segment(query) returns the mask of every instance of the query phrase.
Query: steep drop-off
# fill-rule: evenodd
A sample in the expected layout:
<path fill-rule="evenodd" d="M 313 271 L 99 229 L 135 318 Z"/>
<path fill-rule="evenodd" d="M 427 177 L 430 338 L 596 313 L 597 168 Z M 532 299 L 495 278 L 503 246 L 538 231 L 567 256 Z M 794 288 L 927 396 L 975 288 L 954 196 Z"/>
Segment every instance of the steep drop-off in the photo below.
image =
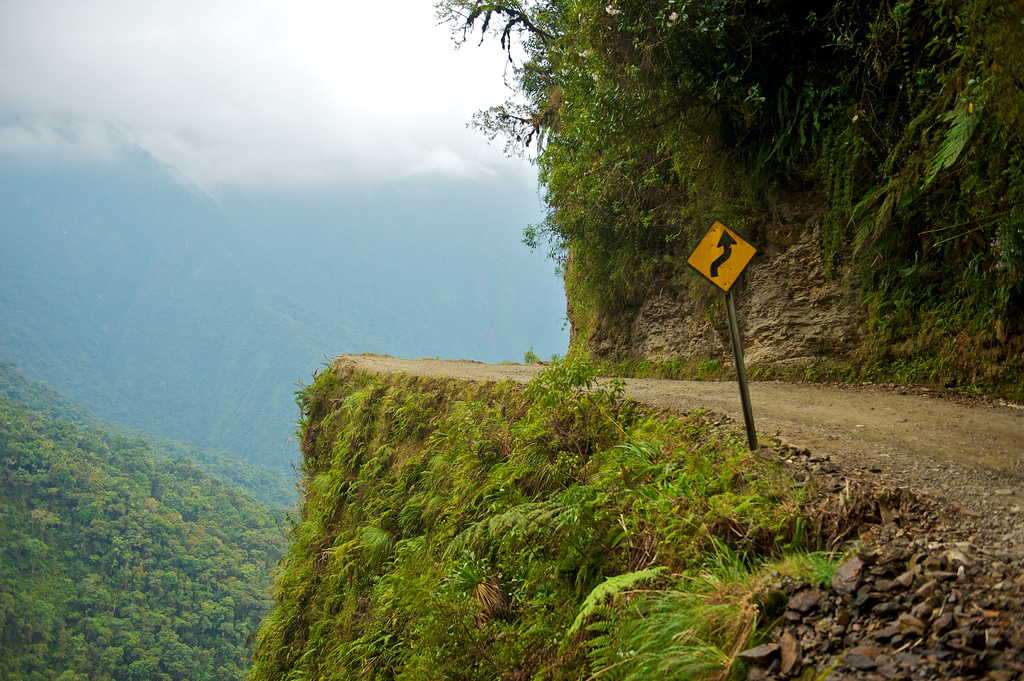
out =
<path fill-rule="evenodd" d="M 828 504 L 813 486 L 796 484 L 778 463 L 754 454 L 698 411 L 686 415 L 654 412 L 624 398 L 616 382 L 594 391 L 594 368 L 572 359 L 553 364 L 525 385 L 362 372 L 341 357 L 302 393 L 304 474 L 301 516 L 275 586 L 276 607 L 259 628 L 253 678 L 368 679 L 578 679 L 614 667 L 614 678 L 681 678 L 704 671 L 728 670 L 761 621 L 767 574 L 777 569 L 801 579 L 827 580 L 831 573 L 827 558 L 802 551 L 840 540 L 857 519 L 823 512 Z"/>
<path fill-rule="evenodd" d="M 578 360 L 557 361 L 547 368 L 342 355 L 303 392 L 304 497 L 293 543 L 275 583 L 276 608 L 260 625 L 252 679 L 617 679 L 879 679 L 946 678 L 1013 678 L 1024 662 L 1024 563 L 1012 520 L 972 511 L 988 502 L 938 503 L 915 493 L 913 477 L 889 469 L 858 472 L 859 464 L 774 442 L 752 455 L 727 429 L 726 419 L 699 409 L 686 413 L 653 410 L 623 398 L 621 380 L 595 384 L 595 368 Z M 848 549 L 843 553 L 807 553 L 816 547 Z"/>

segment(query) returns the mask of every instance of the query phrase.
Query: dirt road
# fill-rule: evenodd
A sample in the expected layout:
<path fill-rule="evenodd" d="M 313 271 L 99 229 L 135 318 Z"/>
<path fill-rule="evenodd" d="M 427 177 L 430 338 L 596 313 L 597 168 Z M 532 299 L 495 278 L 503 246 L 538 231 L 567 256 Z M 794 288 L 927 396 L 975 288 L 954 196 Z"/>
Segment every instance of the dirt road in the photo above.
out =
<path fill-rule="evenodd" d="M 844 470 L 861 470 L 993 518 L 995 513 L 1003 527 L 1018 527 L 1024 518 L 1024 408 L 985 398 L 938 394 L 925 388 L 885 386 L 853 386 L 756 382 L 749 384 L 758 436 L 764 443 L 776 437 L 785 444 L 825 456 Z M 682 411 L 702 408 L 728 417 L 726 422 L 742 433 L 743 419 L 737 383 L 636 379 L 628 379 L 626 393 L 650 406 Z M 539 365 L 488 365 L 475 362 L 427 359 L 405 360 L 373 355 L 342 355 L 336 362 L 353 362 L 365 370 L 451 377 L 472 380 L 512 380 L 526 382 L 544 367 Z"/>

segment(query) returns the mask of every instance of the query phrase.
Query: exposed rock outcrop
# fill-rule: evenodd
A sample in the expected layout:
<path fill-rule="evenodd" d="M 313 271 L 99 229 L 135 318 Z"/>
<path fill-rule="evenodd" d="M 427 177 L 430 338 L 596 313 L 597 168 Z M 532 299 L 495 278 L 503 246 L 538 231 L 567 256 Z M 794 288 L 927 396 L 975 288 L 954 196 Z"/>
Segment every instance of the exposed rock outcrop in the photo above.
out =
<path fill-rule="evenodd" d="M 820 205 L 794 202 L 777 204 L 773 221 L 764 231 L 766 239 L 734 290 L 747 364 L 780 365 L 803 363 L 822 356 L 842 358 L 856 349 L 862 341 L 864 317 L 854 275 L 850 266 L 838 265 L 830 274 L 823 259 Z M 673 276 L 653 283 L 628 329 L 628 342 L 612 337 L 611 325 L 599 326 L 587 344 L 598 357 L 620 354 L 624 346 L 632 357 L 659 360 L 709 358 L 731 361 L 731 346 L 720 294 L 688 268 L 680 258 Z"/>

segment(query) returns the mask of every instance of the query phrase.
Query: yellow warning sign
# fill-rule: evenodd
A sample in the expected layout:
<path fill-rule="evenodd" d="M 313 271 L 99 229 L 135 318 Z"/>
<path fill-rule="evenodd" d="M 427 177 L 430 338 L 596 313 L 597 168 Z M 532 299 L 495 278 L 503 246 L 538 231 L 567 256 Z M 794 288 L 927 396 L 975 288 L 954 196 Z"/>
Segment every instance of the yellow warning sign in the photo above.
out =
<path fill-rule="evenodd" d="M 743 271 L 755 253 L 756 249 L 723 224 L 716 220 L 688 259 L 689 265 L 724 291 L 728 291 Z"/>

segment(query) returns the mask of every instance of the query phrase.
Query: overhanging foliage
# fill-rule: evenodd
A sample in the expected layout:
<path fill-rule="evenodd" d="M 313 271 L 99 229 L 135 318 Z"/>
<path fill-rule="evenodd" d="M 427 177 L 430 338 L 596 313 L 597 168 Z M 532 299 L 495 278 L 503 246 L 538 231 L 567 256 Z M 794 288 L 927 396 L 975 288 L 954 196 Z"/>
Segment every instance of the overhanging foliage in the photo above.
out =
<path fill-rule="evenodd" d="M 557 0 L 500 2 L 443 0 L 438 16 L 463 34 L 479 28 L 519 39 L 524 57 L 514 70 L 512 100 L 478 115 L 477 126 L 519 148 L 536 143 L 536 160 L 548 205 L 547 219 L 525 232 L 530 245 L 547 244 L 566 269 L 575 350 L 582 350 L 599 327 L 615 327 L 628 336 L 628 323 L 659 280 L 688 280 L 684 259 L 714 217 L 760 241 L 779 197 L 801 195 L 824 208 L 820 256 L 832 270 L 852 263 L 859 271 L 873 341 L 859 360 L 877 371 L 915 380 L 941 378 L 1004 388 L 1020 377 L 1020 366 L 1005 367 L 1024 349 L 1024 207 L 1024 94 L 1024 2 L 993 0 Z M 530 24 L 513 23 L 500 8 L 530 17 Z M 466 19 L 484 10 L 492 21 L 484 26 Z M 624 351 L 629 338 L 612 339 Z"/>

